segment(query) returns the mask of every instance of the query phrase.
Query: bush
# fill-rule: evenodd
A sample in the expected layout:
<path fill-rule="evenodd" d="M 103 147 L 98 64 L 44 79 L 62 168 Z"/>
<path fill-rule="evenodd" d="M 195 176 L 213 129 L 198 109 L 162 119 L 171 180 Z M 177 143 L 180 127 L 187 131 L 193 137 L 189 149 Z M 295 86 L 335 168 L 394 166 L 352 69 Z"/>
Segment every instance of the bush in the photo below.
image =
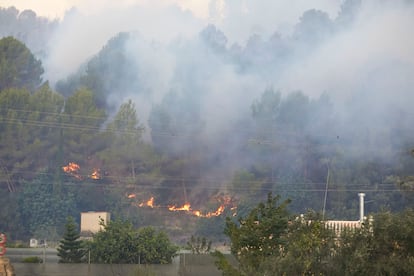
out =
<path fill-rule="evenodd" d="M 43 263 L 43 259 L 37 256 L 30 256 L 32 257 L 27 257 L 22 260 L 23 263 Z"/>

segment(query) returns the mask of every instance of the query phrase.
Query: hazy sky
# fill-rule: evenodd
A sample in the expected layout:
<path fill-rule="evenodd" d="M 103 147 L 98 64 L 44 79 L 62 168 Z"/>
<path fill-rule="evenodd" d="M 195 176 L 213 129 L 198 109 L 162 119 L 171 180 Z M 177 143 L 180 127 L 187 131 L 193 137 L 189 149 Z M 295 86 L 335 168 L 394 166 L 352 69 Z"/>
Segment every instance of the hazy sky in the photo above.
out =
<path fill-rule="evenodd" d="M 75 6 L 83 11 L 96 11 L 105 8 L 117 5 L 132 5 L 146 3 L 144 4 L 150 3 L 163 6 L 172 4 L 176 4 L 182 8 L 190 10 L 198 17 L 207 18 L 209 14 L 209 7 L 211 3 L 223 7 L 227 3 L 240 3 L 246 13 L 247 11 L 248 13 L 249 7 L 254 2 L 247 0 L 240 0 L 236 1 L 228 0 L 115 0 L 117 1 L 109 0 L 40 0 L 1 0 L 0 5 L 4 7 L 10 6 L 14 6 L 21 10 L 28 9 L 32 9 L 39 15 L 40 15 L 52 18 L 61 17 L 64 15 L 65 11 Z M 311 1 L 307 0 L 293 0 L 289 1 L 281 0 L 274 0 L 269 2 L 278 6 L 287 8 L 287 13 L 290 15 L 292 10 L 303 9 L 307 9 L 313 7 L 326 10 L 330 12 L 337 10 L 338 3 L 343 2 L 340 0 L 315 0 Z M 259 0 L 256 2 L 264 2 Z"/>
<path fill-rule="evenodd" d="M 276 29 L 285 30 L 288 25 L 294 24 L 305 10 L 312 9 L 318 9 L 329 13 L 331 17 L 335 17 L 343 0 L 292 0 L 288 1 L 284 0 L 115 0 L 7 0 L 0 0 L 0 6 L 5 7 L 14 6 L 20 10 L 29 9 L 35 11 L 38 15 L 53 18 L 62 18 L 67 10 L 76 7 L 78 11 L 86 15 L 91 15 L 115 9 L 118 10 L 130 7 L 135 7 L 140 5 L 157 9 L 164 9 L 170 6 L 175 5 L 179 7 L 184 11 L 190 11 L 192 15 L 196 18 L 204 20 L 208 23 L 214 23 L 224 30 L 234 34 L 234 39 L 241 39 L 240 34 L 246 32 L 259 32 L 266 33 L 268 27 L 274 31 Z"/>
<path fill-rule="evenodd" d="M 83 12 L 95 12 L 100 10 L 109 8 L 112 6 L 125 6 L 139 4 L 145 4 L 151 2 L 155 3 L 158 5 L 164 6 L 175 3 L 184 9 L 190 9 L 196 16 L 204 18 L 208 16 L 208 11 L 209 1 L 203 0 L 148 0 L 115 0 L 117 1 L 109 0 L 1 0 L 0 5 L 5 7 L 14 6 L 20 10 L 28 9 L 32 9 L 39 15 L 54 18 L 59 18 L 63 16 L 66 10 L 68 10 L 73 7 L 76 7 Z"/>

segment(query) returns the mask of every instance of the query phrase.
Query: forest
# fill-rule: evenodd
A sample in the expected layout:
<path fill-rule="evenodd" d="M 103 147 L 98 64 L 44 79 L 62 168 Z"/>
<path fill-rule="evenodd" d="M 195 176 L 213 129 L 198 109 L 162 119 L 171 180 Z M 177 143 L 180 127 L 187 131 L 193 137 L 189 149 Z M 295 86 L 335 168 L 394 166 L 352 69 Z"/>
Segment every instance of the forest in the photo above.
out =
<path fill-rule="evenodd" d="M 175 242 L 184 243 L 193 235 L 207 237 L 215 242 L 225 242 L 225 218 L 245 215 L 270 192 L 291 200 L 289 211 L 297 214 L 326 209 L 326 219 L 356 220 L 358 216 L 358 192 L 366 193 L 366 213 L 375 213 L 386 210 L 396 212 L 414 207 L 414 140 L 412 96 L 414 62 L 411 54 L 376 41 L 381 51 L 365 50 L 361 36 L 376 31 L 371 25 L 378 18 L 373 16 L 365 26 L 359 1 L 344 1 L 338 15 L 332 19 L 323 11 L 311 10 L 304 12 L 289 37 L 275 33 L 268 38 L 253 34 L 244 45 L 230 42 L 224 33 L 214 25 L 207 25 L 193 37 L 175 39 L 168 43 L 151 40 L 136 30 L 120 31 L 106 41 L 99 51 L 81 62 L 72 73 L 51 72 L 52 50 L 65 19 L 61 22 L 39 17 L 31 10 L 20 11 L 12 7 L 0 9 L 0 230 L 8 234 L 11 240 L 27 240 L 32 237 L 60 240 L 67 217 L 72 215 L 78 222 L 80 211 L 108 211 L 116 218 L 128 219 L 136 226 L 151 226 L 167 231 Z M 346 58 L 343 39 L 358 39 L 362 59 Z M 333 46 L 337 50 L 332 60 L 339 63 L 339 69 L 317 67 L 312 59 L 323 60 Z M 402 34 L 408 26 L 393 24 Z M 75 10 L 66 17 L 76 17 Z M 412 4 L 404 2 L 411 12 Z"/>

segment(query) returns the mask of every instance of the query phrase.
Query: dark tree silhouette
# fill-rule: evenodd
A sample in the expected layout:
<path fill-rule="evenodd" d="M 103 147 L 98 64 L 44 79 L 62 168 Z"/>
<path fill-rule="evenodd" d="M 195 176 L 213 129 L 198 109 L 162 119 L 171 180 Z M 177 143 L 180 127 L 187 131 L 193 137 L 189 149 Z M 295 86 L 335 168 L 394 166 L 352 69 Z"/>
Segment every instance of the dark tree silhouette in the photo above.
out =
<path fill-rule="evenodd" d="M 77 226 L 73 218 L 74 217 L 67 217 L 66 230 L 63 238 L 60 242 L 58 249 L 58 254 L 57 254 L 60 258 L 59 263 L 78 263 L 82 262 L 82 260 L 86 252 L 82 245 L 82 241 L 79 240 L 80 236 L 77 230 Z"/>

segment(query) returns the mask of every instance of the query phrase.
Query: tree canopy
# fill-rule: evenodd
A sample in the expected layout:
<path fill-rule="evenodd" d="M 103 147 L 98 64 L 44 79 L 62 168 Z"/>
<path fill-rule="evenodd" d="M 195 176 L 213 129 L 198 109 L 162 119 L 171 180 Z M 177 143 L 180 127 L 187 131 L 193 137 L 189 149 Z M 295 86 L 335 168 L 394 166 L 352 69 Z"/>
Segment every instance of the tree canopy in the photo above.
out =
<path fill-rule="evenodd" d="M 107 225 L 103 225 L 104 229 L 95 234 L 92 241 L 89 245 L 91 254 L 91 261 L 97 263 L 118 263 L 141 264 L 161 264 L 170 263 L 178 248 L 171 243 L 167 235 L 161 231 L 157 231 L 151 227 L 146 227 L 135 230 L 131 223 L 127 221 L 116 220 L 110 221 Z"/>
<path fill-rule="evenodd" d="M 0 91 L 1 91 L 7 88 L 24 88 L 32 92 L 40 86 L 42 79 L 41 77 L 44 71 L 40 60 L 36 59 L 29 49 L 20 41 L 12 37 L 6 37 L 1 39 L 0 40 Z"/>
<path fill-rule="evenodd" d="M 268 257 L 280 255 L 285 244 L 285 237 L 288 227 L 288 218 L 289 214 L 287 210 L 288 199 L 279 204 L 280 196 L 273 197 L 270 192 L 266 202 L 261 202 L 254 208 L 250 212 L 246 217 L 239 217 L 236 223 L 228 216 L 226 223 L 225 234 L 231 239 L 231 252 L 238 259 L 240 270 L 248 275 L 255 272 L 259 272 L 262 264 Z"/>

